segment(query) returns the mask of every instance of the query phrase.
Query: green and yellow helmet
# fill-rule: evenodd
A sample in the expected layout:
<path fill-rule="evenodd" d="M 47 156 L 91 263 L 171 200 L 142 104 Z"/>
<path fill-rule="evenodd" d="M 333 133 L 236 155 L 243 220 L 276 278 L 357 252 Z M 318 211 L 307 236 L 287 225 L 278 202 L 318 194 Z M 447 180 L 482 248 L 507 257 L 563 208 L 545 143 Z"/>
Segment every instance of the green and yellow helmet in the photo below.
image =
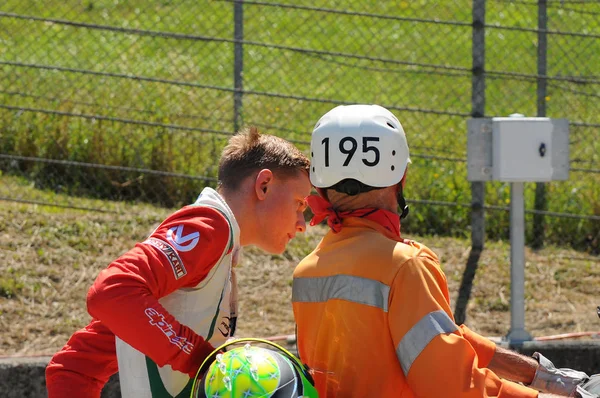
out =
<path fill-rule="evenodd" d="M 205 373 L 200 377 L 202 371 L 208 364 L 202 365 L 194 382 L 191 398 L 248 398 L 252 397 L 277 398 L 319 398 L 313 380 L 307 367 L 288 351 L 276 344 L 266 340 L 258 339 L 238 339 L 219 347 L 215 351 L 222 351 L 227 345 L 245 343 L 243 347 L 237 347 L 223 353 L 218 354 Z M 258 343 L 267 344 L 270 348 L 258 347 Z"/>

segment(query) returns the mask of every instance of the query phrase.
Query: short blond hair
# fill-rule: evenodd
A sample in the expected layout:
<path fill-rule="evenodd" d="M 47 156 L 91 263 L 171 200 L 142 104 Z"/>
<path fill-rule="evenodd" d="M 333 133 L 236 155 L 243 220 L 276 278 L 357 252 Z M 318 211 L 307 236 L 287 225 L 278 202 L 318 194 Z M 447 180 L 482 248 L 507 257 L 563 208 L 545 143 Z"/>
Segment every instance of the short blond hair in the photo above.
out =
<path fill-rule="evenodd" d="M 298 148 L 288 141 L 279 137 L 260 133 L 257 127 L 252 126 L 242 130 L 231 138 L 223 150 L 219 164 L 218 177 L 219 187 L 229 190 L 237 189 L 247 177 L 263 169 L 268 169 L 278 176 L 284 178 L 294 176 L 301 172 L 309 173 L 310 161 Z"/>

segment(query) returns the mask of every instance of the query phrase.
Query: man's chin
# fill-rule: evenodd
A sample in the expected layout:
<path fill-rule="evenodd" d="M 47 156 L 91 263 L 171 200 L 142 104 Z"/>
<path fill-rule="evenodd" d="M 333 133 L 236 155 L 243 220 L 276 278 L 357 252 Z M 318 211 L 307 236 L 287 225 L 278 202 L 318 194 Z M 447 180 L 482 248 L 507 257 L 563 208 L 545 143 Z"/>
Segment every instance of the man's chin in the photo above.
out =
<path fill-rule="evenodd" d="M 260 248 L 264 251 L 270 254 L 276 255 L 280 255 L 285 251 L 286 247 L 284 244 L 282 248 L 280 245 L 260 245 L 259 248 Z"/>

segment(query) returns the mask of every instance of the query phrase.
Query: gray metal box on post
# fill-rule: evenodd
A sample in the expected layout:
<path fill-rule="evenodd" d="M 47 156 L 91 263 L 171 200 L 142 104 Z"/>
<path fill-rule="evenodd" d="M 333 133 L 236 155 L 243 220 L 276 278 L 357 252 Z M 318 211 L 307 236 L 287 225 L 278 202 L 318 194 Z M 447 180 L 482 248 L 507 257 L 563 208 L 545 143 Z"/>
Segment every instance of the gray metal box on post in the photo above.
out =
<path fill-rule="evenodd" d="M 569 176 L 569 123 L 567 119 L 553 119 L 542 117 L 526 117 L 516 114 L 509 117 L 480 118 L 468 120 L 467 171 L 469 181 L 496 181 L 511 182 L 510 225 L 511 259 L 511 328 L 506 338 L 512 343 L 520 343 L 531 339 L 531 335 L 525 330 L 524 309 L 524 248 L 525 244 L 524 205 L 524 182 L 544 182 L 556 180 L 567 180 Z"/>
<path fill-rule="evenodd" d="M 567 180 L 569 176 L 569 125 L 567 119 L 554 119 L 538 117 L 494 117 L 492 121 L 492 179 L 497 181 L 514 182 L 546 182 L 556 180 Z"/>
<path fill-rule="evenodd" d="M 468 129 L 468 137 L 467 160 L 468 181 L 542 182 L 556 180 L 567 180 L 569 176 L 569 123 L 567 119 L 556 119 L 532 117 L 495 117 L 486 118 L 469 119 L 467 123 Z M 544 155 L 540 155 L 542 144 Z"/>

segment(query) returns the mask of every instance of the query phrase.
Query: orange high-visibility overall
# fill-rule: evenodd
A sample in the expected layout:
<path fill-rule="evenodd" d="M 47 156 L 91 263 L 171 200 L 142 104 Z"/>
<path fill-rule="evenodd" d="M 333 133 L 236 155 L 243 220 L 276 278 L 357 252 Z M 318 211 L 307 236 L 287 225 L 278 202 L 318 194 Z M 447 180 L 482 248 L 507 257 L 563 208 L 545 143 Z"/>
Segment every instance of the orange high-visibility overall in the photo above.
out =
<path fill-rule="evenodd" d="M 297 326 L 298 348 L 301 360 L 314 370 L 315 383 L 321 397 L 424 397 L 441 398 L 464 397 L 538 397 L 537 391 L 500 378 L 487 367 L 495 351 L 495 344 L 465 327 L 456 325 L 450 308 L 447 283 L 436 255 L 424 245 L 397 237 L 376 222 L 351 216 L 343 220 L 343 228 L 337 233 L 330 231 L 311 254 L 295 268 L 293 283 L 293 308 Z"/>

